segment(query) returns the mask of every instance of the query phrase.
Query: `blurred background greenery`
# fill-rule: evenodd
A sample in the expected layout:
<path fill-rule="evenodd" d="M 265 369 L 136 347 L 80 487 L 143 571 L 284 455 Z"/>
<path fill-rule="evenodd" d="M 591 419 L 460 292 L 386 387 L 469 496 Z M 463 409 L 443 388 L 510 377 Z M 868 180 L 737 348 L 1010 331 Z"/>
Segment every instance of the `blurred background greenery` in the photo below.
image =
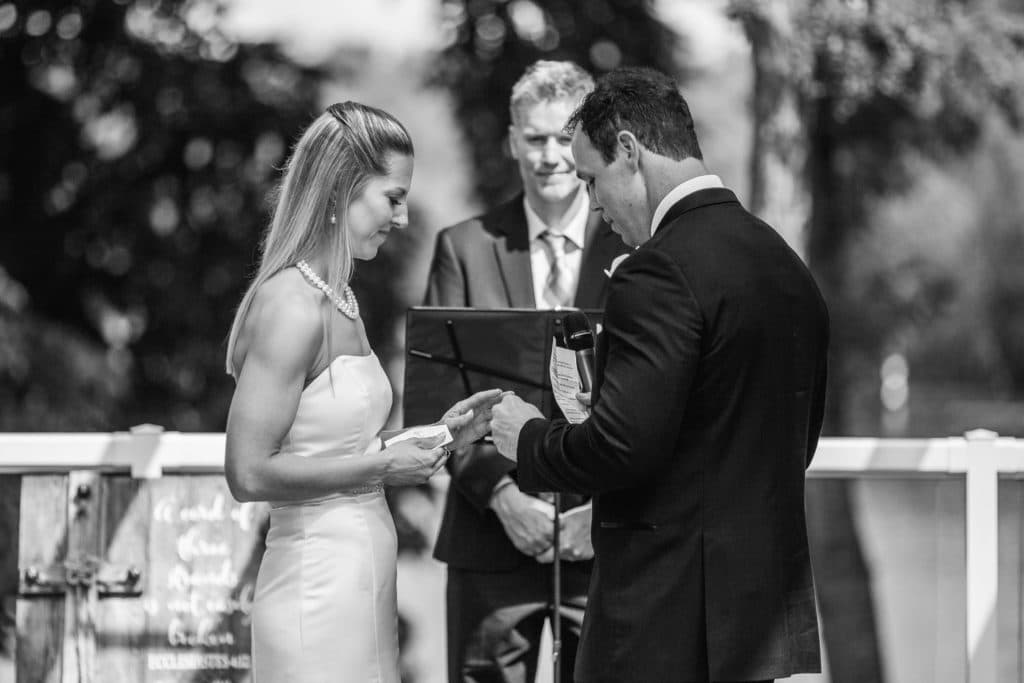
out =
<path fill-rule="evenodd" d="M 358 265 L 355 284 L 371 339 L 401 397 L 404 311 L 421 300 L 435 231 L 499 202 L 519 188 L 505 141 L 508 90 L 527 64 L 539 58 L 573 59 L 596 75 L 620 65 L 652 65 L 675 76 L 691 105 L 709 167 L 786 237 L 812 268 L 830 304 L 834 333 L 827 436 L 947 436 L 978 427 L 1024 437 L 1024 0 L 289 0 L 0 0 L 0 431 L 112 431 L 147 422 L 182 431 L 221 431 L 233 387 L 222 366 L 227 329 L 254 262 L 278 170 L 301 129 L 332 100 L 356 99 L 394 112 L 409 127 L 417 146 L 410 229 L 393 236 L 375 261 Z M 865 646 L 830 650 L 834 672 L 848 671 L 848 680 L 879 680 L 872 616 L 856 589 L 845 600 L 822 596 L 822 610 L 857 620 L 847 630 Z M 830 552 L 862 586 L 866 581 L 854 534 L 835 530 L 851 519 L 842 486 L 808 499 L 831 524 Z M 403 549 L 421 552 L 430 545 L 437 509 L 428 491 L 411 489 L 396 504 Z M 9 603 L 0 612 L 0 652 L 10 650 Z M 0 525 L 0 548 L 10 548 L 10 530 Z"/>
<path fill-rule="evenodd" d="M 515 192 L 517 181 L 505 148 L 508 90 L 527 63 L 542 57 L 573 59 L 597 74 L 619 65 L 651 65 L 675 75 L 692 104 L 710 166 L 804 255 L 827 294 L 836 330 L 828 435 L 946 435 L 977 427 L 1024 435 L 1024 272 L 1021 135 L 1024 1 L 1018 0 L 676 0 L 394 0 L 372 3 L 301 0 L 283 5 L 265 0 L 91 0 L 0 3 L 0 427 L 7 431 L 118 430 L 144 421 L 183 431 L 221 431 L 232 387 L 222 370 L 225 331 L 248 276 L 278 170 L 299 130 L 330 100 L 357 99 L 388 108 L 408 124 L 418 145 L 412 229 L 390 241 L 378 261 L 360 266 L 356 279 L 372 340 L 400 386 L 402 313 L 421 296 L 434 232 Z"/>

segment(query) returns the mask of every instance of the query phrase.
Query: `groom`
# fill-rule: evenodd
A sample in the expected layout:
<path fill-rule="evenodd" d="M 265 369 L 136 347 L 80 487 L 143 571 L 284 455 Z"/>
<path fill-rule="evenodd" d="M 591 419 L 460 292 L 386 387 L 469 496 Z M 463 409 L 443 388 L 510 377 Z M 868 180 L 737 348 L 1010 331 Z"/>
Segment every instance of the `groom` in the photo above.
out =
<path fill-rule="evenodd" d="M 593 494 L 595 566 L 577 661 L 576 682 L 765 681 L 820 669 L 815 603 L 804 516 L 804 472 L 815 451 L 823 414 L 829 322 L 825 305 L 807 268 L 773 229 L 744 210 L 733 193 L 705 169 L 688 107 L 670 78 L 647 69 L 621 69 L 605 74 L 570 119 L 578 175 L 587 183 L 592 204 L 627 244 L 638 248 L 613 272 L 597 352 L 597 380 L 590 419 L 578 425 L 544 419 L 536 408 L 511 395 L 493 409 L 492 434 L 500 454 L 518 463 L 518 482 L 523 489 L 573 491 Z"/>

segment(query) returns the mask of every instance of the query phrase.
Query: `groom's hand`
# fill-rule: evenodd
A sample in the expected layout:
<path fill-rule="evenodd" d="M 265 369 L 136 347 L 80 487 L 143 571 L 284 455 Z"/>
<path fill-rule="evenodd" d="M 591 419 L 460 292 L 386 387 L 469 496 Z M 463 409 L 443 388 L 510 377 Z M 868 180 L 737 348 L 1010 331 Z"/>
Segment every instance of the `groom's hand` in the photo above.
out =
<path fill-rule="evenodd" d="M 540 410 L 510 392 L 503 396 L 501 401 L 491 409 L 491 420 L 490 427 L 495 446 L 500 454 L 513 462 L 517 461 L 517 451 L 519 434 L 523 425 L 531 419 L 544 416 Z"/>
<path fill-rule="evenodd" d="M 449 429 L 454 441 L 450 446 L 450 450 L 459 450 L 480 439 L 488 433 L 490 424 L 492 406 L 498 401 L 502 394 L 501 390 L 493 389 L 479 392 L 455 404 L 442 416 L 441 420 Z"/>

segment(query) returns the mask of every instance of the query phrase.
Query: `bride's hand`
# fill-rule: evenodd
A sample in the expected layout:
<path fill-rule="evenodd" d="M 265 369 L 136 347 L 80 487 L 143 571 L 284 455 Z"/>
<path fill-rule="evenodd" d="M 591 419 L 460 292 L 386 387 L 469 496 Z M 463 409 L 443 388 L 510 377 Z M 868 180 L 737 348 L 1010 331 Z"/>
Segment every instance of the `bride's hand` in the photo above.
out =
<path fill-rule="evenodd" d="M 410 486 L 424 483 L 445 464 L 450 453 L 450 449 L 440 446 L 441 436 L 425 439 L 412 438 L 397 443 L 381 452 L 387 456 L 386 470 L 382 478 L 382 483 L 387 486 Z"/>
<path fill-rule="evenodd" d="M 491 409 L 501 398 L 503 394 L 500 388 L 479 392 L 455 404 L 443 415 L 440 421 L 446 425 L 451 433 L 454 441 L 448 447 L 454 451 L 466 447 L 486 435 L 490 430 Z"/>

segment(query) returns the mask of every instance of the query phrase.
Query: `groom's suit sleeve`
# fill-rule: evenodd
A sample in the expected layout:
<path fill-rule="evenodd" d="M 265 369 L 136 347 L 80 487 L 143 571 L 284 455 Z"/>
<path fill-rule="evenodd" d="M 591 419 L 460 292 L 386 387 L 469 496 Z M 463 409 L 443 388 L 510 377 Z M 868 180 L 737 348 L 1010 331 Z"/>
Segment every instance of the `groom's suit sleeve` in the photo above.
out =
<path fill-rule="evenodd" d="M 562 420 L 531 419 L 520 431 L 517 454 L 519 485 L 525 490 L 555 490 L 594 493 L 632 487 L 657 473 L 676 453 L 675 447 L 700 354 L 703 323 L 698 303 L 681 269 L 668 257 L 654 249 L 640 249 L 622 263 L 613 276 L 604 315 L 604 332 L 607 337 L 607 352 L 598 400 L 588 420 L 573 426 Z"/>
<path fill-rule="evenodd" d="M 501 478 L 513 470 L 514 464 L 502 457 L 492 444 L 477 443 L 453 454 L 446 465 L 451 477 L 452 484 L 471 504 L 481 512 L 487 509 L 495 486 Z M 438 235 L 428 281 L 428 288 L 424 303 L 428 306 L 467 307 L 469 300 L 467 289 L 471 285 L 448 230 L 442 230 Z"/>

